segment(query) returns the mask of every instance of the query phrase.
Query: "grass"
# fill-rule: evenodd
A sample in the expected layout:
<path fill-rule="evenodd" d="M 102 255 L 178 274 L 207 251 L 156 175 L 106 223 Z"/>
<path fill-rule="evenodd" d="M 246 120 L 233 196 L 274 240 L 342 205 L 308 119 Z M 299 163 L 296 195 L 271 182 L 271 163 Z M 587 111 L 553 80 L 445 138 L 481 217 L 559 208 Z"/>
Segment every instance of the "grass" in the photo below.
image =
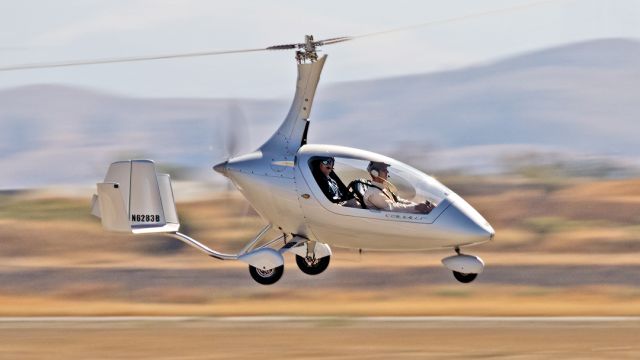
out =
<path fill-rule="evenodd" d="M 190 321 L 171 321 L 157 320 L 120 323 L 89 321 L 81 323 L 63 323 L 36 321 L 20 324 L 9 323 L 0 328 L 0 351 L 6 359 L 63 359 L 67 360 L 93 358 L 106 359 L 199 359 L 220 358 L 241 359 L 264 358 L 293 359 L 413 359 L 434 358 L 457 359 L 495 358 L 522 359 L 567 358 L 590 359 L 629 359 L 638 358 L 640 347 L 637 342 L 638 322 L 606 322 L 594 326 L 588 323 L 559 324 L 551 321 L 522 321 L 502 323 L 494 320 L 469 322 L 457 321 L 366 321 L 346 318 L 324 321 L 310 320 L 269 321 L 249 320 L 237 322 L 214 319 L 198 319 Z M 292 341 L 292 334 L 303 334 L 314 341 Z"/>
<path fill-rule="evenodd" d="M 79 221 L 87 221 L 92 218 L 89 213 L 90 209 L 90 202 L 73 199 L 50 198 L 46 199 L 22 199 L 13 197 L 7 200 L 7 198 L 0 200 L 0 219 L 26 220 L 47 221 L 60 221 L 64 220 Z"/>
<path fill-rule="evenodd" d="M 468 290 L 460 289 L 451 289 L 447 288 L 449 289 L 436 290 L 433 295 L 444 297 L 463 298 L 467 298 L 472 297 L 473 293 Z"/>
<path fill-rule="evenodd" d="M 314 278 L 300 274 L 289 259 L 282 284 L 262 288 L 251 281 L 243 263 L 215 261 L 173 239 L 161 235 L 140 237 L 103 232 L 98 220 L 89 215 L 89 199 L 39 198 L 23 193 L 0 193 L 0 276 L 3 280 L 3 291 L 0 297 L 0 315 L 251 315 L 255 314 L 344 315 L 640 315 L 640 296 L 634 284 L 611 286 L 605 284 L 589 287 L 547 287 L 513 283 L 507 284 L 478 282 L 468 285 L 457 284 L 444 269 L 441 276 L 452 283 L 429 284 L 416 267 L 440 268 L 439 259 L 450 253 L 356 253 L 336 249 L 329 272 Z M 484 258 L 488 266 L 588 266 L 592 264 L 612 267 L 640 265 L 640 257 L 634 255 L 640 248 L 640 226 L 635 222 L 640 208 L 640 198 L 624 198 L 625 191 L 636 194 L 638 181 L 565 184 L 562 190 L 549 192 L 531 181 L 494 180 L 484 179 L 476 193 L 466 198 L 497 228 L 494 242 L 468 249 Z M 262 227 L 262 220 L 251 210 L 245 217 L 246 202 L 235 196 L 177 204 L 184 231 L 211 247 L 227 252 L 235 252 Z M 411 281 L 391 276 L 408 283 L 396 284 L 389 280 L 376 283 L 367 278 L 367 271 L 379 272 L 382 267 L 410 277 Z M 51 270 L 43 286 L 32 283 L 31 272 Z M 342 285 L 337 276 L 360 276 L 364 284 Z M 211 280 L 190 277 L 201 270 L 218 278 Z M 457 187 L 472 189 L 473 183 L 457 178 Z M 136 281 L 125 278 L 139 272 L 147 272 Z M 22 275 L 21 282 L 8 282 L 9 276 Z M 104 278 L 110 270 L 116 277 Z M 602 194 L 594 201 L 593 193 Z"/>
<path fill-rule="evenodd" d="M 626 288 L 606 286 L 577 287 L 547 291 L 539 288 L 518 286 L 477 286 L 474 291 L 463 291 L 423 285 L 414 287 L 414 294 L 399 293 L 381 300 L 375 295 L 386 290 L 371 290 L 366 297 L 360 292 L 337 289 L 306 290 L 303 299 L 286 292 L 262 297 L 237 296 L 232 298 L 225 297 L 219 298 L 208 296 L 205 290 L 188 290 L 177 288 L 163 289 L 159 292 L 145 290 L 131 294 L 130 297 L 99 297 L 82 295 L 77 297 L 78 289 L 66 289 L 56 296 L 30 295 L 11 296 L 7 295 L 0 296 L 0 316 L 76 316 L 80 315 L 97 316 L 139 315 L 230 316 L 277 315 L 310 316 L 422 316 L 458 315 L 489 316 L 640 316 L 640 296 Z"/>

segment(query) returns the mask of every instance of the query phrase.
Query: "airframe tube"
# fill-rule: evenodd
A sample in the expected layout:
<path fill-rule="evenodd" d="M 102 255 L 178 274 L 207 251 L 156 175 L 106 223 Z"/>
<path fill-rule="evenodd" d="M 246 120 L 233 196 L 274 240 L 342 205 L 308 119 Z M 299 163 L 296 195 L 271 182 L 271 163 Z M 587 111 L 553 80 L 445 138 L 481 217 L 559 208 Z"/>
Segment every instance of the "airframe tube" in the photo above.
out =
<path fill-rule="evenodd" d="M 179 232 L 171 233 L 167 234 L 201 251 L 214 258 L 222 260 L 237 260 L 240 256 L 244 255 L 249 252 L 254 245 L 270 230 L 272 225 L 268 224 L 257 234 L 255 238 L 248 243 L 241 251 L 239 254 L 227 254 L 218 252 L 210 248 L 196 240 L 186 235 Z"/>

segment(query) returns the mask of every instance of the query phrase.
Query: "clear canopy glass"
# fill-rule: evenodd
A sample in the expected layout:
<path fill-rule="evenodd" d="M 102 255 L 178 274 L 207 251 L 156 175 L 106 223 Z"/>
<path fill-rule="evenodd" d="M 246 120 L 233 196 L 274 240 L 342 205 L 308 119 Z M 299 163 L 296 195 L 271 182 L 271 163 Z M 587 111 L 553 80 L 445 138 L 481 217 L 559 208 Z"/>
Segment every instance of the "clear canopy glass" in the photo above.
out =
<path fill-rule="evenodd" d="M 417 203 L 428 201 L 436 205 L 452 193 L 449 189 L 435 179 L 412 167 L 401 162 L 385 157 L 384 159 L 378 158 L 364 159 L 339 157 L 335 157 L 334 172 L 346 186 L 353 180 L 360 179 L 371 180 L 371 175 L 366 171 L 367 167 L 371 161 L 376 161 L 383 162 L 389 165 L 388 168 L 389 174 L 387 187 L 389 188 L 401 198 Z"/>

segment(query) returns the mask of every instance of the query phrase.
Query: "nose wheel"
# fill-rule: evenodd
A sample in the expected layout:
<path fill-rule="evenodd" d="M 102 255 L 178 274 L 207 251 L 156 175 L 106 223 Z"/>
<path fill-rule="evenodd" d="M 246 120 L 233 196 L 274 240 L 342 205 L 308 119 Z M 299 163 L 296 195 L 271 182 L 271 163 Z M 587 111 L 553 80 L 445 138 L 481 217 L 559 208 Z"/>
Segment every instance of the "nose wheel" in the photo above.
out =
<path fill-rule="evenodd" d="M 469 283 L 476 279 L 476 278 L 478 274 L 474 273 L 463 273 L 455 271 L 452 271 L 455 278 L 457 280 L 462 283 Z"/>

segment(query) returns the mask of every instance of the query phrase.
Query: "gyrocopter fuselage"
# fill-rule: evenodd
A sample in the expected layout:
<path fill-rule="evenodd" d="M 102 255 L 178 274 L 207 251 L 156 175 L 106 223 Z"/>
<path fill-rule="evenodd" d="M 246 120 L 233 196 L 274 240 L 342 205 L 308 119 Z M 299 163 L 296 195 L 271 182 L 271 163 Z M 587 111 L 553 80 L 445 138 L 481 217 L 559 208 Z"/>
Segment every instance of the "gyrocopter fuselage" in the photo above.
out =
<path fill-rule="evenodd" d="M 260 148 L 251 153 L 231 158 L 214 166 L 214 170 L 229 178 L 267 224 L 238 254 L 222 254 L 180 232 L 169 175 L 156 173 L 154 163 L 149 160 L 134 160 L 117 162 L 112 164 L 103 183 L 98 183 L 91 213 L 102 218 L 102 224 L 107 230 L 141 233 L 166 233 L 218 259 L 227 260 L 235 259 L 248 263 L 252 278 L 263 285 L 273 284 L 281 278 L 284 270 L 283 253 L 294 253 L 300 270 L 311 275 L 319 274 L 327 268 L 332 254 L 330 246 L 347 248 L 409 251 L 441 249 L 453 249 L 457 254 L 441 260 L 460 282 L 470 282 L 483 271 L 484 263 L 476 256 L 461 254 L 460 248 L 488 241 L 494 238 L 494 230 L 486 220 L 462 198 L 433 178 L 399 161 L 372 152 L 340 146 L 307 144 L 310 114 L 317 85 L 327 56 L 317 57 L 316 46 L 326 44 L 307 36 L 305 43 L 287 46 L 299 49 L 296 53 L 298 73 L 295 96 L 288 114 L 279 128 Z M 389 184 L 399 196 L 415 203 L 429 203 L 431 208 L 422 212 L 389 211 L 366 206 L 362 200 L 367 188 L 374 185 L 369 181 L 376 173 L 368 166 L 373 163 L 386 164 L 390 180 Z M 331 201 L 319 184 L 317 170 L 320 160 L 332 159 L 332 178 L 337 180 L 355 200 L 349 205 Z M 263 239 L 270 229 L 282 234 L 269 242 Z"/>

